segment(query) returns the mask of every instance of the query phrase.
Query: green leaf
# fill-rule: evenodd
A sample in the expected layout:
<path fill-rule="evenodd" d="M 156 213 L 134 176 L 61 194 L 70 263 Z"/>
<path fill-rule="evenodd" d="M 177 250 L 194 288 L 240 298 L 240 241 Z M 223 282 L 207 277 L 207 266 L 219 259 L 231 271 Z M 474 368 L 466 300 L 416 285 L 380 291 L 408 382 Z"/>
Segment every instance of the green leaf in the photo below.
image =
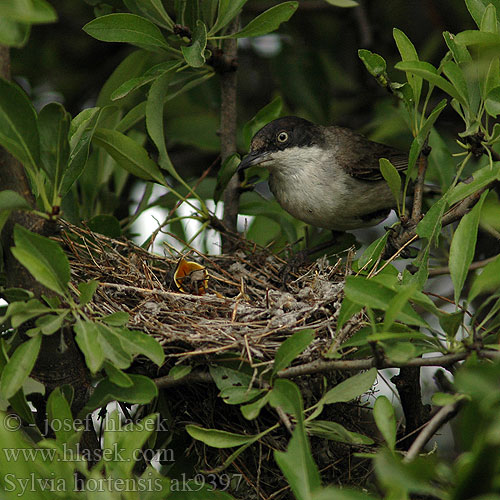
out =
<path fill-rule="evenodd" d="M 221 198 L 222 194 L 233 176 L 236 172 L 240 162 L 239 154 L 235 153 L 226 158 L 221 167 L 218 174 L 217 179 L 217 183 L 215 187 L 214 194 L 214 201 L 217 203 Z"/>
<path fill-rule="evenodd" d="M 264 35 L 276 30 L 284 22 L 288 21 L 295 12 L 298 7 L 298 1 L 287 1 L 274 6 L 270 8 L 255 18 L 246 26 L 238 32 L 227 36 L 231 38 L 255 37 Z"/>
<path fill-rule="evenodd" d="M 293 432 L 286 451 L 285 452 L 275 451 L 274 456 L 276 462 L 285 476 L 290 486 L 293 493 L 297 499 L 310 499 L 313 492 L 319 490 L 321 483 L 319 472 L 311 453 L 309 441 L 306 434 L 303 421 L 299 420 Z M 290 381 L 284 380 L 277 380 L 276 383 L 285 383 L 293 385 Z M 300 392 L 296 387 L 296 398 L 300 398 Z"/>
<path fill-rule="evenodd" d="M 163 365 L 165 355 L 162 347 L 156 339 L 146 333 L 136 330 L 130 330 L 126 328 L 121 328 L 102 325 L 101 333 L 108 331 L 119 339 L 125 350 L 132 355 L 142 354 L 150 359 L 159 366 Z"/>
<path fill-rule="evenodd" d="M 357 1 L 351 0 L 326 0 L 326 2 L 334 6 L 343 8 L 347 8 L 354 7 L 359 5 Z"/>
<path fill-rule="evenodd" d="M 120 223 L 117 218 L 112 215 L 103 214 L 101 215 L 97 215 L 93 217 L 87 221 L 88 228 L 93 232 L 102 234 L 111 238 L 119 238 L 122 234 Z"/>
<path fill-rule="evenodd" d="M 313 341 L 315 332 L 313 329 L 305 329 L 295 333 L 281 344 L 275 356 L 272 373 L 274 375 L 288 366 L 299 354 L 303 352 L 306 347 Z"/>
<path fill-rule="evenodd" d="M 409 300 L 414 294 L 417 289 L 417 284 L 407 286 L 402 286 L 398 287 L 397 293 L 394 297 L 390 302 L 387 309 L 384 317 L 383 330 L 388 332 L 391 327 L 402 309 Z"/>
<path fill-rule="evenodd" d="M 113 101 L 121 99 L 144 85 L 149 83 L 155 80 L 161 76 L 166 72 L 174 70 L 180 67 L 181 63 L 177 60 L 170 60 L 157 64 L 150 68 L 143 74 L 141 76 L 135 77 L 125 81 L 116 88 L 111 94 L 110 99 Z"/>
<path fill-rule="evenodd" d="M 31 273 L 36 280 L 46 287 L 64 296 L 68 294 L 68 285 L 70 278 L 70 268 L 68 260 L 61 247 L 55 242 L 50 239 L 34 233 L 17 224 L 14 229 L 14 236 L 15 246 L 11 250 L 16 259 Z"/>
<path fill-rule="evenodd" d="M 95 280 L 90 280 L 84 284 L 83 282 L 78 284 L 78 289 L 80 292 L 79 301 L 81 306 L 88 304 L 92 299 L 99 285 L 99 283 Z"/>
<path fill-rule="evenodd" d="M 31 207 L 27 201 L 19 194 L 11 190 L 4 190 L 0 192 L 0 212 L 9 212 L 13 210 L 31 210 Z M 0 229 L 1 232 L 1 226 Z"/>
<path fill-rule="evenodd" d="M 245 419 L 250 420 L 257 418 L 261 410 L 268 402 L 270 398 L 270 392 L 266 392 L 263 396 L 259 398 L 255 401 L 251 403 L 244 405 L 240 407 L 241 412 Z"/>
<path fill-rule="evenodd" d="M 19 345 L 14 352 L 2 372 L 0 382 L 0 390 L 1 396 L 5 399 L 9 399 L 15 395 L 29 376 L 35 364 L 41 345 L 42 336 L 38 335 Z"/>
<path fill-rule="evenodd" d="M 483 15 L 486 8 L 486 3 L 482 0 L 465 0 L 465 3 L 469 12 L 471 16 L 474 20 L 478 28 L 480 28 Z"/>
<path fill-rule="evenodd" d="M 359 433 L 350 431 L 340 424 L 339 423 L 330 421 L 314 420 L 315 421 L 305 423 L 308 434 L 331 440 L 356 445 L 369 445 L 374 444 L 373 439 Z"/>
<path fill-rule="evenodd" d="M 9 318 L 11 318 L 11 327 L 16 328 L 25 322 L 37 316 L 47 313 L 54 312 L 49 308 L 36 299 L 32 299 L 25 302 L 14 302 L 8 305 L 6 316 L 0 318 L 0 324 L 4 322 Z"/>
<path fill-rule="evenodd" d="M 74 329 L 76 334 L 75 339 L 80 349 L 84 355 L 87 366 L 92 373 L 95 373 L 100 370 L 104 362 L 105 356 L 100 341 L 99 343 L 100 337 L 97 324 L 91 321 L 84 321 L 80 319 L 77 319 Z"/>
<path fill-rule="evenodd" d="M 386 231 L 382 236 L 371 243 L 366 249 L 358 260 L 357 265 L 357 270 L 370 270 L 374 266 L 384 249 L 386 245 L 388 238 L 390 234 L 390 231 Z M 339 315 L 338 323 L 340 324 L 340 317 Z"/>
<path fill-rule="evenodd" d="M 396 64 L 394 68 L 414 74 L 421 77 L 430 83 L 438 87 L 465 106 L 466 103 L 460 94 L 451 83 L 438 74 L 437 69 L 432 64 L 421 61 L 403 61 Z"/>
<path fill-rule="evenodd" d="M 110 381 L 114 384 L 120 387 L 129 388 L 133 386 L 133 382 L 131 378 L 125 373 L 121 370 L 117 368 L 110 362 L 104 362 L 104 368 L 106 373 Z"/>
<path fill-rule="evenodd" d="M 430 244 L 435 240 L 437 245 L 437 239 L 441 231 L 441 221 L 443 213 L 448 205 L 446 197 L 443 197 L 435 203 L 425 215 L 423 219 L 417 224 L 416 231 L 421 238 L 427 238 Z"/>
<path fill-rule="evenodd" d="M 418 61 L 419 59 L 417 52 L 413 44 L 405 34 L 404 32 L 394 27 L 393 32 L 393 36 L 403 61 Z M 407 72 L 407 79 L 413 91 L 415 105 L 417 105 L 420 99 L 422 84 L 422 78 Z"/>
<path fill-rule="evenodd" d="M 486 8 L 483 14 L 481 21 L 480 27 L 480 31 L 485 32 L 497 33 L 498 29 L 497 16 L 495 7 L 493 4 L 489 4 Z"/>
<path fill-rule="evenodd" d="M 100 128 L 94 133 L 93 140 L 97 145 L 103 147 L 114 160 L 123 168 L 134 175 L 145 180 L 153 180 L 165 186 L 165 181 L 156 163 L 152 161 L 145 149 L 132 139 L 121 133 L 111 129 Z"/>
<path fill-rule="evenodd" d="M 42 333 L 46 335 L 51 335 L 61 329 L 63 324 L 66 317 L 69 313 L 68 310 L 58 314 L 49 314 L 38 318 L 35 323 Z"/>
<path fill-rule="evenodd" d="M 462 200 L 473 193 L 483 188 L 496 180 L 500 180 L 500 162 L 493 162 L 493 165 L 484 167 L 474 172 L 472 176 L 473 180 L 467 183 L 462 182 L 456 185 L 449 193 L 446 197 L 448 203 L 452 205 Z"/>
<path fill-rule="evenodd" d="M 362 305 L 357 303 L 350 300 L 346 297 L 344 297 L 338 319 L 337 324 L 337 331 L 339 331 L 344 325 L 352 316 L 360 311 L 363 307 Z"/>
<path fill-rule="evenodd" d="M 70 127 L 70 116 L 61 104 L 53 102 L 47 105 L 40 111 L 38 118 L 38 125 L 40 137 L 40 143 L 42 166 L 50 179 L 55 190 L 59 191 L 64 172 L 68 166 L 70 150 L 68 135 Z"/>
<path fill-rule="evenodd" d="M 375 500 L 381 497 L 375 497 L 371 495 L 368 495 L 364 492 L 342 487 L 338 487 L 328 486 L 322 488 L 314 493 L 311 498 L 311 500 Z"/>
<path fill-rule="evenodd" d="M 383 83 L 387 83 L 386 64 L 385 59 L 381 56 L 368 50 L 364 49 L 358 50 L 358 55 L 364 64 L 369 73 L 373 76 L 378 79 L 383 79 Z"/>
<path fill-rule="evenodd" d="M 85 32 L 94 38 L 102 41 L 113 42 L 123 42 L 146 48 L 166 48 L 168 46 L 159 28 L 150 21 L 138 15 L 125 13 L 116 13 L 99 17 L 88 23 L 82 28 Z"/>
<path fill-rule="evenodd" d="M 57 15 L 53 7 L 44 0 L 23 0 L 21 1 L 3 0 L 0 8 L 2 17 L 19 22 L 29 24 L 36 24 L 49 23 L 57 21 Z"/>
<path fill-rule="evenodd" d="M 456 90 L 459 94 L 462 100 L 462 102 L 467 103 L 469 102 L 469 94 L 467 84 L 462 69 L 453 61 L 446 61 L 443 66 L 443 71 L 446 76 L 450 81 Z"/>
<path fill-rule="evenodd" d="M 382 395 L 378 397 L 375 402 L 373 413 L 376 424 L 388 446 L 393 451 L 395 447 L 396 437 L 396 422 L 394 409 L 388 398 Z"/>
<path fill-rule="evenodd" d="M 168 87 L 172 79 L 174 67 L 171 71 L 166 72 L 155 80 L 151 86 L 147 99 L 145 112 L 146 120 L 146 125 L 148 133 L 159 152 L 159 164 L 162 168 L 167 170 L 174 178 L 179 180 L 179 175 L 172 164 L 167 152 L 164 131 L 164 106 L 165 98 L 168 92 Z"/>
<path fill-rule="evenodd" d="M 231 404 L 233 405 L 238 404 L 247 403 L 254 400 L 265 392 L 267 392 L 263 389 L 244 387 L 229 387 L 221 391 L 220 396 L 226 404 Z"/>
<path fill-rule="evenodd" d="M 102 317 L 102 321 L 106 324 L 112 326 L 125 326 L 129 322 L 130 318 L 130 314 L 123 311 L 118 311 Z"/>
<path fill-rule="evenodd" d="M 454 296 L 456 305 L 458 308 L 458 302 L 467 276 L 469 272 L 469 267 L 472 262 L 474 255 L 477 237 L 481 208 L 488 191 L 482 194 L 480 199 L 470 212 L 462 218 L 455 232 L 450 246 L 449 263 L 450 273 L 455 292 Z"/>
<path fill-rule="evenodd" d="M 75 426 L 70 406 L 63 394 L 60 387 L 58 387 L 52 391 L 47 401 L 47 410 L 49 423 L 55 434 L 58 444 L 68 443 L 68 442 L 75 432 Z"/>
<path fill-rule="evenodd" d="M 401 185 L 402 183 L 400 174 L 397 170 L 388 159 L 384 158 L 379 158 L 380 170 L 382 175 L 388 184 L 391 191 L 396 201 L 397 204 L 398 214 L 400 211 Z"/>
<path fill-rule="evenodd" d="M 64 173 L 62 184 L 60 190 L 60 195 L 63 196 L 67 193 L 73 184 L 81 175 L 88 159 L 92 137 L 97 127 L 99 120 L 103 113 L 103 109 L 95 107 L 84 110 L 72 120 L 70 128 L 70 153 L 69 164 Z"/>
<path fill-rule="evenodd" d="M 10 47 L 22 48 L 27 43 L 31 29 L 29 24 L 20 23 L 16 21 L 2 17 L 0 20 L 0 44 Z"/>
<path fill-rule="evenodd" d="M 216 33 L 226 26 L 241 10 L 247 0 L 219 0 L 218 15 L 215 23 L 209 31 L 209 36 L 210 36 Z"/>
<path fill-rule="evenodd" d="M 328 391 L 319 401 L 323 404 L 330 404 L 350 401 L 360 396 L 368 391 L 373 385 L 377 376 L 377 368 L 371 368 L 370 370 L 355 375 L 343 381 L 333 388 Z"/>
<path fill-rule="evenodd" d="M 280 407 L 287 413 L 291 414 L 296 418 L 298 425 L 303 425 L 304 417 L 303 401 L 298 387 L 291 381 L 284 379 L 276 379 L 274 382 L 270 395 L 270 404 L 274 407 Z"/>
<path fill-rule="evenodd" d="M 459 33 L 455 36 L 455 41 L 460 44 L 467 46 L 474 45 L 472 46 L 479 45 L 488 48 L 496 50 L 500 45 L 500 35 L 496 33 L 491 33 L 474 30 L 466 30 Z"/>
<path fill-rule="evenodd" d="M 177 380 L 183 378 L 189 374 L 190 373 L 191 373 L 193 367 L 189 365 L 176 365 L 169 370 L 168 376 L 174 378 L 172 379 Z"/>
<path fill-rule="evenodd" d="M 191 44 L 188 46 L 182 46 L 181 50 L 185 60 L 191 67 L 198 68 L 204 65 L 206 61 L 204 53 L 207 45 L 207 32 L 205 24 L 201 20 L 197 20 L 196 26 L 193 32 Z"/>
<path fill-rule="evenodd" d="M 348 276 L 346 280 L 345 294 L 351 301 L 361 305 L 370 307 L 374 309 L 387 310 L 392 300 L 396 294 L 393 290 L 376 281 L 359 276 Z M 427 326 L 426 322 L 413 310 L 411 306 L 407 302 L 397 317 L 400 322 L 418 326 Z"/>
<path fill-rule="evenodd" d="M 484 267 L 479 275 L 476 276 L 469 291 L 468 302 L 470 302 L 480 295 L 487 293 L 494 293 L 500 289 L 500 255 L 495 259 Z"/>
<path fill-rule="evenodd" d="M 439 102 L 426 119 L 420 128 L 417 135 L 413 141 L 410 149 L 408 167 L 406 174 L 406 185 L 408 183 L 419 156 L 423 148 L 435 122 L 445 107 L 447 103 L 446 99 Z"/>
<path fill-rule="evenodd" d="M 154 398 L 158 396 L 158 390 L 155 384 L 149 377 L 133 374 L 126 374 L 133 382 L 132 387 L 121 387 L 113 383 L 107 378 L 100 381 L 96 387 L 85 407 L 80 411 L 79 416 L 84 417 L 90 412 L 96 409 L 104 406 L 111 401 L 120 401 L 135 404 L 146 404 L 151 402 Z"/>
<path fill-rule="evenodd" d="M 133 0 L 138 9 L 139 13 L 143 15 L 156 24 L 171 31 L 174 23 L 166 11 L 161 0 Z M 129 0 L 124 3 L 132 11 Z"/>
<path fill-rule="evenodd" d="M 451 341 L 455 339 L 455 336 L 459 328 L 462 324 L 464 316 L 464 310 L 460 310 L 454 313 L 441 313 L 439 317 L 439 323 L 441 327 L 446 334 L 447 338 Z"/>
<path fill-rule="evenodd" d="M 209 446 L 220 449 L 230 448 L 243 445 L 254 439 L 254 436 L 249 435 L 245 435 L 214 429 L 206 429 L 189 423 L 185 428 L 190 436 L 204 443 Z"/>
<path fill-rule="evenodd" d="M 117 335 L 113 328 L 96 322 L 97 335 L 94 339 L 94 342 L 100 342 L 104 354 L 104 358 L 109 360 L 118 368 L 124 369 L 129 367 L 133 359 L 132 355 L 124 346 L 119 335 Z"/>
<path fill-rule="evenodd" d="M 36 113 L 30 101 L 24 92 L 17 85 L 0 78 L 0 144 L 14 156 L 28 169 L 35 170 L 40 162 L 39 136 L 38 131 Z"/>
<path fill-rule="evenodd" d="M 500 86 L 498 86 L 493 88 L 489 91 L 484 104 L 486 110 L 489 115 L 495 118 L 500 114 Z"/>
<path fill-rule="evenodd" d="M 383 343 L 382 346 L 387 357 L 391 361 L 395 363 L 406 363 L 410 359 L 415 357 L 421 354 L 413 343 L 409 342 L 398 342 L 394 343 Z"/>
<path fill-rule="evenodd" d="M 498 57 L 495 57 L 491 60 L 486 77 L 482 82 L 482 89 L 481 87 L 483 97 L 486 99 L 490 91 L 496 87 L 500 87 L 500 65 Z"/>
<path fill-rule="evenodd" d="M 449 32 L 443 32 L 443 36 L 448 47 L 452 53 L 455 60 L 458 64 L 468 63 L 472 61 L 472 57 L 467 49 L 464 45 L 456 43 L 454 35 Z"/>
<path fill-rule="evenodd" d="M 249 150 L 251 140 L 257 131 L 259 130 L 272 120 L 276 119 L 280 116 L 283 106 L 283 100 L 279 95 L 262 108 L 244 125 L 243 130 L 244 149 Z"/>

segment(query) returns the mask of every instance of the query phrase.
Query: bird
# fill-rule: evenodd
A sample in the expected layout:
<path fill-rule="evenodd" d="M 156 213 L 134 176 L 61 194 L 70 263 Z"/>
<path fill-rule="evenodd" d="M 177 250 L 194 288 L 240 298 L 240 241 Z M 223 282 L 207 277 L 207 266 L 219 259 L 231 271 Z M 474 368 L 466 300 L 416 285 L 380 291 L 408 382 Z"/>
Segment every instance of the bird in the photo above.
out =
<path fill-rule="evenodd" d="M 238 172 L 257 165 L 268 169 L 270 190 L 282 208 L 296 218 L 314 226 L 331 230 L 335 233 L 376 225 L 387 218 L 396 201 L 380 170 L 379 158 L 387 158 L 398 171 L 406 170 L 409 156 L 400 150 L 372 141 L 350 129 L 338 126 L 322 126 L 296 116 L 285 116 L 272 121 L 259 130 L 252 138 L 249 152 L 239 164 Z"/>

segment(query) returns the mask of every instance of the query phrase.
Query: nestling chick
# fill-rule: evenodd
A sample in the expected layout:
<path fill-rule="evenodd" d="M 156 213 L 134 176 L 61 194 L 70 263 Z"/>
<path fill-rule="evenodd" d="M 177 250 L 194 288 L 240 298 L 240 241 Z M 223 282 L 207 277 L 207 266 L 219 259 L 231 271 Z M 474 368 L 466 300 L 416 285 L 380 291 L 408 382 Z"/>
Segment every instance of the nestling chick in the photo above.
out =
<path fill-rule="evenodd" d="M 336 126 L 319 126 L 299 117 L 289 116 L 274 120 L 261 129 L 252 139 L 250 153 L 240 162 L 239 171 L 258 164 L 269 169 L 269 184 L 272 192 L 282 208 L 298 219 L 315 226 L 336 231 L 343 231 L 376 225 L 387 217 L 396 202 L 380 171 L 379 158 L 388 158 L 398 170 L 406 170 L 408 161 L 407 155 L 396 149 L 371 141 L 348 129 Z"/>

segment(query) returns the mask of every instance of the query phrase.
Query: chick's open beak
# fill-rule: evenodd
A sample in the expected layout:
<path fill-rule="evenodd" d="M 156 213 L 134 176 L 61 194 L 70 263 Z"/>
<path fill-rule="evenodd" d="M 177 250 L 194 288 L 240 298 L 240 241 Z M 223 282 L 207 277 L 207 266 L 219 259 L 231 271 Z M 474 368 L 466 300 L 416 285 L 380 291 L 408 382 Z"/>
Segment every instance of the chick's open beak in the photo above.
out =
<path fill-rule="evenodd" d="M 241 171 L 249 167 L 260 164 L 264 162 L 269 160 L 270 152 L 256 151 L 252 151 L 243 158 L 238 167 L 238 171 Z"/>

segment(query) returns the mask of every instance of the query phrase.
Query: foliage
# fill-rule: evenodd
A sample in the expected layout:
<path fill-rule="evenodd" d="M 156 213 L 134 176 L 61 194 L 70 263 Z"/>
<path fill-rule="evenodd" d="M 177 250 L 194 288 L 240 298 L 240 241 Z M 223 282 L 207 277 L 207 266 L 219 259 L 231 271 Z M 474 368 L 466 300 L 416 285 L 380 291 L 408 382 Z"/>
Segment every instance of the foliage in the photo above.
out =
<path fill-rule="evenodd" d="M 4 449 L 30 451 L 26 459 L 0 455 L 1 485 L 8 499 L 24 494 L 27 485 L 15 478 L 32 478 L 30 498 L 47 498 L 47 490 L 64 498 L 87 496 L 91 498 L 231 498 L 226 488 L 237 494 L 238 485 L 220 482 L 223 475 L 247 449 L 258 446 L 284 423 L 291 433 L 286 447 L 272 452 L 296 499 L 410 498 L 411 494 L 443 499 L 498 498 L 499 465 L 498 460 L 499 364 L 482 359 L 497 359 L 500 299 L 499 256 L 477 263 L 473 261 L 485 257 L 479 240 L 483 232 L 498 236 L 500 204 L 493 186 L 500 178 L 500 126 L 496 120 L 500 113 L 499 0 L 465 0 L 477 28 L 454 34 L 444 31 L 443 56 L 437 64 L 426 61 L 403 31 L 394 28 L 393 38 L 401 59 L 392 68 L 381 55 L 363 48 L 357 53 L 369 73 L 393 96 L 396 114 L 404 119 L 411 134 L 408 169 L 404 179 L 387 159 L 381 159 L 381 171 L 394 194 L 404 193 L 398 205 L 399 222 L 390 230 L 408 236 L 404 244 L 418 242 L 410 264 L 395 266 L 401 252 L 386 253 L 389 231 L 370 244 L 352 264 L 354 274 L 347 276 L 336 334 L 356 315 L 363 311 L 363 326 L 345 343 L 331 345 L 323 361 L 371 359 L 371 369 L 351 376 L 330 388 L 326 377 L 318 399 L 310 403 L 286 370 L 314 340 L 315 331 L 301 330 L 282 343 L 271 367 L 219 362 L 209 367 L 223 403 L 237 407 L 250 423 L 271 408 L 276 421 L 250 435 L 187 422 L 182 432 L 208 447 L 230 450 L 216 470 L 218 493 L 198 474 L 177 490 L 174 475 L 159 457 L 176 435 L 157 424 L 167 415 L 153 378 L 127 371 L 137 356 L 144 356 L 160 367 L 166 359 L 161 345 L 146 333 L 127 328 L 129 314 L 98 314 L 88 307 L 99 285 L 94 281 L 72 285 L 69 261 L 57 242 L 18 225 L 14 228 L 12 254 L 52 296 L 34 297 L 30 290 L 2 289 L 8 305 L 1 308 L 0 395 L 16 416 L 1 413 L 0 432 Z M 299 2 L 279 2 L 233 30 L 247 0 L 176 1 L 171 9 L 158 0 L 123 0 L 96 7 L 97 16 L 82 29 L 98 41 L 127 44 L 133 47 L 103 86 L 95 104 L 72 117 L 62 104 L 50 103 L 38 111 L 18 84 L 0 79 L 0 144 L 23 164 L 37 203 L 32 208 L 18 192 L 0 191 L 0 230 L 14 210 L 27 210 L 51 222 L 61 215 L 76 223 L 86 220 L 91 228 L 113 237 L 130 236 L 132 223 L 151 206 L 167 207 L 170 215 L 158 225 L 169 228 L 189 247 L 182 220 L 197 220 L 204 235 L 217 219 L 208 200 L 218 201 L 238 167 L 238 154 L 228 157 L 217 174 L 194 182 L 171 157 L 165 107 L 213 85 L 217 73 L 224 73 L 223 47 L 226 40 L 263 36 L 276 30 L 295 13 Z M 461 452 L 453 459 L 401 450 L 395 407 L 385 395 L 378 395 L 373 405 L 373 419 L 382 439 L 377 442 L 367 433 L 354 432 L 338 422 L 319 418 L 328 406 L 357 401 L 374 386 L 379 368 L 416 366 L 431 352 L 467 359 L 455 372 L 451 394 L 434 393 L 433 403 L 451 413 L 460 411 Z M 97 386 L 79 415 L 71 414 L 72 391 L 62 386 L 46 397 L 51 434 L 41 434 L 26 396 L 40 391 L 30 378 L 44 337 L 71 328 Z M 344 443 L 358 450 L 358 459 L 372 460 L 377 483 L 366 484 L 371 493 L 324 484 L 310 444 L 315 438 Z M 297 240 L 305 227 L 252 191 L 256 173 L 250 170 L 238 188 L 243 194 L 239 212 L 254 216 L 246 237 L 265 244 L 273 237 L 276 251 Z M 43 0 L 17 0 L 2 8 L 1 43 L 18 48 L 26 43 L 32 24 L 54 22 L 57 13 Z M 83 457 L 77 453 L 86 414 L 114 402 L 138 405 L 136 421 L 122 424 L 118 410 L 110 414 L 102 428 L 102 457 Z M 278 95 L 240 128 L 241 152 L 261 125 L 282 114 L 285 101 Z M 438 261 L 445 262 L 453 288 L 452 312 L 432 297 L 434 271 Z M 119 200 L 139 178 L 143 195 L 134 214 L 119 217 Z M 417 191 L 422 172 L 438 186 L 424 197 L 424 207 L 409 206 L 407 194 Z M 454 140 L 460 151 L 452 154 L 448 148 L 450 134 L 440 135 L 436 128 L 452 115 L 461 128 Z M 217 139 L 190 132 L 186 141 L 207 150 L 218 148 Z M 199 118 L 203 131 L 217 128 L 213 112 L 205 108 Z M 175 379 L 189 375 L 191 368 L 180 364 L 169 374 Z M 356 1 L 327 0 L 332 6 L 353 7 Z M 270 220 L 278 223 L 279 235 L 266 230 Z M 161 187 L 165 195 L 153 199 L 153 185 Z M 182 203 L 192 212 L 188 218 L 177 210 Z M 83 458 L 98 463 L 89 471 Z M 103 485 L 97 494 L 89 489 L 92 484 Z M 66 486 L 77 481 L 82 493 Z M 154 456 L 137 455 L 141 451 L 154 451 Z M 182 115 L 176 123 L 180 137 Z M 120 489 L 126 480 L 133 488 Z M 21 421 L 32 433 L 21 431 Z M 396 73 L 404 82 L 392 81 Z"/>

